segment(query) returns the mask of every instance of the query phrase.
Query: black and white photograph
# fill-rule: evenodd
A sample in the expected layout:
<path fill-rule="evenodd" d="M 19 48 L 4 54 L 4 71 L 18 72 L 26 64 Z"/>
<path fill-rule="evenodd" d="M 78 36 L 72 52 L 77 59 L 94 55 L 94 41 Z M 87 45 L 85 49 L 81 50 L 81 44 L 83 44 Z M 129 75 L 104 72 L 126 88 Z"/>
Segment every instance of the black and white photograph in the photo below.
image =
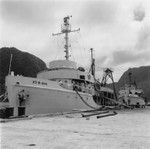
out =
<path fill-rule="evenodd" d="M 150 149 L 150 0 L 0 0 L 0 149 L 101 149 Z"/>

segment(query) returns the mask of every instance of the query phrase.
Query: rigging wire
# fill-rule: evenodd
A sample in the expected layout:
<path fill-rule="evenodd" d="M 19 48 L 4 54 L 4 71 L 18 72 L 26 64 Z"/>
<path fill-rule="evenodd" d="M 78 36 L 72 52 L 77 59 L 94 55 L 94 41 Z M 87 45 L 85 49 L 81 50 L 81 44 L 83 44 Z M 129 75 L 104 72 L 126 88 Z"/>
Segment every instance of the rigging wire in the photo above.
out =
<path fill-rule="evenodd" d="M 87 65 L 86 67 L 85 65 L 86 69 L 90 70 L 89 69 L 88 65 L 86 64 L 89 64 L 90 58 L 88 54 L 88 50 L 86 50 L 85 46 L 85 42 L 83 38 L 81 33 L 79 33 L 79 38 L 81 42 L 79 43 L 79 40 L 78 42 L 80 46 L 81 47 L 82 61 L 85 61 L 83 63 Z M 83 50 L 82 51 L 82 49 L 83 49 Z"/>
<path fill-rule="evenodd" d="M 86 55 L 86 52 L 84 40 L 83 41 L 82 35 L 83 34 L 79 33 L 79 37 L 81 40 L 81 50 L 83 47 L 83 55 L 87 56 Z"/>
<path fill-rule="evenodd" d="M 72 56 L 73 61 L 76 61 L 74 56 L 72 46 L 70 46 L 70 53 L 72 53 L 71 58 Z"/>
<path fill-rule="evenodd" d="M 57 60 L 55 59 L 60 59 L 62 57 L 60 53 L 60 52 L 64 51 L 63 50 L 63 46 L 64 44 L 62 40 L 60 39 L 63 37 L 60 37 L 56 38 L 52 38 L 55 40 L 53 42 L 55 47 L 56 47 L 55 51 L 56 51 L 55 55 L 56 54 L 54 59 Z M 61 51 L 60 50 L 61 48 Z"/>

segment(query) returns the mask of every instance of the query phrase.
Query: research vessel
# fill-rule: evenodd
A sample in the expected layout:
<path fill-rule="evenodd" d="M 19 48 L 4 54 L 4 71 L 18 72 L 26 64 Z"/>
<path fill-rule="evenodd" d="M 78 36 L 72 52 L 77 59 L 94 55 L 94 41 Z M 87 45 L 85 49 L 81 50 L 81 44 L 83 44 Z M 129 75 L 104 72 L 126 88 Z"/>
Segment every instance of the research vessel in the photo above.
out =
<path fill-rule="evenodd" d="M 75 30 L 71 30 L 71 26 L 69 22 L 70 16 L 68 16 L 63 19 L 63 24 L 61 27 L 61 32 L 53 35 L 58 35 L 65 34 L 65 59 L 61 60 L 55 60 L 50 62 L 48 69 L 38 73 L 36 78 L 20 76 L 18 75 L 15 76 L 13 72 L 7 75 L 5 81 L 6 90 L 5 94 L 0 98 L 3 98 L 0 103 L 1 115 L 5 115 L 5 117 L 14 117 L 27 115 L 45 114 L 49 113 L 64 112 L 82 109 L 92 109 L 96 110 L 101 108 L 101 104 L 100 91 L 101 86 L 99 82 L 95 79 L 95 71 L 94 60 L 92 57 L 91 67 L 91 71 L 87 71 L 82 67 L 77 67 L 76 62 L 70 60 L 69 45 L 69 33 L 79 31 L 79 29 Z M 92 48 L 91 50 L 91 56 L 92 54 Z M 111 91 L 112 95 L 114 93 Z"/>

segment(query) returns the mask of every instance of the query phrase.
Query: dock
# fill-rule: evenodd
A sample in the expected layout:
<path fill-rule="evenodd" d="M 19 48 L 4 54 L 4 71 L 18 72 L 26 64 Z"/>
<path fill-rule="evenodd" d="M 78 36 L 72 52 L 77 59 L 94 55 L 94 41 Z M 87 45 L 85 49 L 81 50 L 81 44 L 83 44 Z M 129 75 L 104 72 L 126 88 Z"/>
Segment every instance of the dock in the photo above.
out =
<path fill-rule="evenodd" d="M 130 109 L 118 110 L 116 116 L 110 116 L 103 118 L 97 118 L 97 114 L 93 115 L 87 116 L 89 114 L 82 116 L 81 113 L 68 114 L 53 116 L 37 117 L 33 118 L 7 122 L 5 123 L 0 123 L 1 144 L 1 148 L 14 149 L 18 148 L 21 149 L 31 148 L 42 149 L 40 148 L 47 149 L 132 149 L 148 149 L 150 145 L 150 107 L 146 107 L 145 109 L 136 109 L 132 110 Z"/>

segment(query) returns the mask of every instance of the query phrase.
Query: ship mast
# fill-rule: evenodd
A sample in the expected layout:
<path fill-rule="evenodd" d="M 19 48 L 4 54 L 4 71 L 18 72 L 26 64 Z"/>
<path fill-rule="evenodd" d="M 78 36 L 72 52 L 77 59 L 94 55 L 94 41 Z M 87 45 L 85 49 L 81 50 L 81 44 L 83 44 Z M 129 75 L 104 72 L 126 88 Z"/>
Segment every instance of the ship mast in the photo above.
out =
<path fill-rule="evenodd" d="M 92 75 L 93 75 L 93 76 L 95 80 L 95 60 L 93 56 L 93 48 L 90 49 L 91 53 L 91 66 L 90 70 Z"/>
<path fill-rule="evenodd" d="M 74 32 L 76 32 L 80 30 L 80 28 L 75 30 L 71 30 L 71 25 L 69 23 L 69 19 L 73 16 L 66 16 L 68 17 L 64 17 L 63 21 L 63 25 L 61 27 L 61 32 L 60 33 L 52 34 L 53 36 L 58 35 L 65 34 L 65 38 L 64 36 L 65 41 L 65 45 L 64 46 L 65 50 L 64 53 L 65 51 L 65 56 L 66 60 L 69 60 L 70 55 L 69 54 L 69 46 L 70 48 L 69 41 L 69 33 Z"/>

